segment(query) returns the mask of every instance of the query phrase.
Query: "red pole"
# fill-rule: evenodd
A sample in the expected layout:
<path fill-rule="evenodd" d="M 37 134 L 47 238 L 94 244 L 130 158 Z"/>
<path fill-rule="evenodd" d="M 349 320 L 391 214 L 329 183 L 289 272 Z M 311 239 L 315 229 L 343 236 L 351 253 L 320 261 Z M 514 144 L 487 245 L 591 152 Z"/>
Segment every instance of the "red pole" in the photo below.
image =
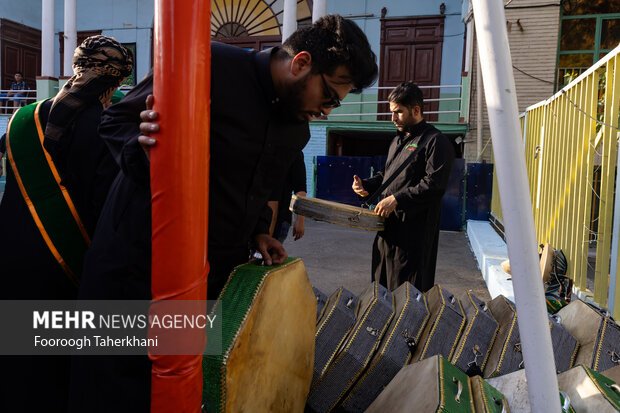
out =
<path fill-rule="evenodd" d="M 156 137 L 159 143 L 151 151 L 152 231 L 152 300 L 206 300 L 208 266 L 207 259 L 207 238 L 208 208 L 210 101 L 210 2 L 201 0 L 155 0 L 154 55 L 154 110 L 159 112 L 160 133 Z M 175 356 L 150 353 L 152 372 L 151 412 L 200 412 L 202 397 L 202 355 Z M 206 342 L 205 332 L 201 331 L 199 336 L 194 335 L 193 339 L 200 341 L 203 349 Z"/>

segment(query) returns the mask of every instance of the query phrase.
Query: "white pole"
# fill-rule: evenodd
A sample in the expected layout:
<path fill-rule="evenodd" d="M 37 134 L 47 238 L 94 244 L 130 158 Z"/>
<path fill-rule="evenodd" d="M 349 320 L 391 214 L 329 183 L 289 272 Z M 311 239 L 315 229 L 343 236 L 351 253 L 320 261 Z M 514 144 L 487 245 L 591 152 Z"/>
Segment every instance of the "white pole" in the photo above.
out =
<path fill-rule="evenodd" d="M 42 17 L 41 40 L 41 76 L 54 77 L 54 53 L 55 49 L 54 46 L 54 0 L 42 0 Z"/>
<path fill-rule="evenodd" d="M 282 33 L 282 43 L 296 30 L 297 26 L 297 4 L 296 0 L 284 0 L 283 18 Z"/>
<path fill-rule="evenodd" d="M 538 258 L 535 232 L 525 164 L 525 158 L 520 133 L 517 101 L 502 0 L 472 0 L 476 24 L 475 24 L 484 79 L 486 102 L 489 116 L 500 196 L 517 309 L 522 350 L 532 412 L 560 412 L 560 401 L 552 345 Z"/>
<path fill-rule="evenodd" d="M 326 0 L 314 0 L 313 3 L 312 18 L 312 22 L 316 21 L 320 18 L 326 15 Z"/>
<path fill-rule="evenodd" d="M 73 76 L 72 63 L 72 59 L 74 51 L 77 46 L 76 15 L 76 0 L 65 0 L 64 9 L 64 48 L 63 71 L 63 76 Z"/>
<path fill-rule="evenodd" d="M 473 41 L 474 33 L 473 28 L 474 26 L 473 19 L 467 23 L 466 30 L 466 34 L 467 38 L 466 43 L 465 59 L 465 63 L 464 72 L 471 72 L 472 68 L 472 61 Z"/>
<path fill-rule="evenodd" d="M 481 73 L 481 65 L 480 58 L 479 45 L 477 46 L 478 52 L 476 55 L 476 66 L 477 88 L 476 94 L 477 120 L 477 128 L 476 151 L 477 156 L 476 158 L 476 162 L 481 162 L 482 151 L 483 123 L 482 95 L 483 91 L 483 81 Z"/>
<path fill-rule="evenodd" d="M 614 313 L 616 309 L 615 303 L 618 274 L 618 264 L 620 240 L 620 185 L 619 183 L 620 179 L 616 179 L 615 184 L 615 198 L 612 231 L 611 258 L 610 275 L 607 306 L 610 313 L 616 318 L 619 318 Z M 618 151 L 617 158 L 617 165 L 620 165 L 620 151 Z"/>

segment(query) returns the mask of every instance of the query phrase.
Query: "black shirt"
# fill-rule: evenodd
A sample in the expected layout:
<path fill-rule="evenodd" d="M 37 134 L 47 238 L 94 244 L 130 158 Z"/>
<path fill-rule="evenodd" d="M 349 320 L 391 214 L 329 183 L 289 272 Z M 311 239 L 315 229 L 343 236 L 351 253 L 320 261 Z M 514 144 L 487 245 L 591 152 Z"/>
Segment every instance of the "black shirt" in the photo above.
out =
<path fill-rule="evenodd" d="M 272 213 L 267 204 L 272 191 L 287 173 L 293 162 L 310 138 L 307 122 L 295 122 L 282 120 L 270 72 L 270 59 L 273 49 L 260 52 L 246 50 L 213 42 L 211 49 L 212 53 L 211 158 L 210 189 L 209 246 L 242 247 L 252 236 L 259 233 L 268 233 Z"/>

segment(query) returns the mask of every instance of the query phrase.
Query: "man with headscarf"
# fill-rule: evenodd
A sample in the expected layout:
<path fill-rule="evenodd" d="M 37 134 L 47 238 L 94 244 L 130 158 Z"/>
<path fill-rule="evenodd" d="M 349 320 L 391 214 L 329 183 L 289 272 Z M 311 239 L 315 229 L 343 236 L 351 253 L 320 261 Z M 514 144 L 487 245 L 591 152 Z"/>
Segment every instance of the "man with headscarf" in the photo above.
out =
<path fill-rule="evenodd" d="M 8 128 L 6 142 L 8 162 L 6 187 L 0 206 L 0 262 L 2 266 L 3 285 L 0 291 L 0 300 L 71 300 L 76 298 L 84 253 L 87 249 L 110 185 L 118 171 L 118 167 L 97 132 L 102 112 L 116 89 L 131 71 L 133 58 L 122 45 L 112 38 L 104 36 L 93 36 L 86 39 L 75 51 L 73 59 L 74 74 L 54 98 L 23 107 L 14 115 Z M 69 356 L 64 356 L 2 357 L 3 374 L 0 383 L 0 411 L 32 411 L 42 409 L 49 412 L 66 411 L 69 379 Z"/>

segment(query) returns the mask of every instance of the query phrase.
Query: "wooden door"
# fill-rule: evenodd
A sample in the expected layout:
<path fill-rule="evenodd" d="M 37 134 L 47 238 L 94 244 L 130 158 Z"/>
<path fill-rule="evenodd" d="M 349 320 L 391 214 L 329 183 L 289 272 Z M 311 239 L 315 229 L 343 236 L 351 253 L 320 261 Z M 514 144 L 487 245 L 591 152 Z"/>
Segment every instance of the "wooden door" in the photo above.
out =
<path fill-rule="evenodd" d="M 441 74 L 441 58 L 443 42 L 444 16 L 426 16 L 424 17 L 394 18 L 381 18 L 381 41 L 379 86 L 386 87 L 394 87 L 405 81 L 412 81 L 419 86 L 440 86 Z M 438 110 L 439 104 L 435 101 L 426 101 L 424 107 L 425 119 L 432 121 L 437 120 L 437 114 L 425 113 Z M 440 88 L 422 88 L 425 99 L 438 99 L 440 94 Z M 390 90 L 381 89 L 379 93 L 379 101 L 387 100 Z M 389 104 L 380 104 L 378 111 L 382 113 L 389 112 Z M 390 120 L 390 116 L 379 116 L 377 120 Z"/>
<path fill-rule="evenodd" d="M 22 72 L 27 85 L 32 89 L 36 89 L 36 76 L 40 75 L 41 57 L 41 31 L 6 19 L 0 19 L 0 26 L 1 74 L 0 89 L 8 89 L 13 81 L 15 72 Z"/>

